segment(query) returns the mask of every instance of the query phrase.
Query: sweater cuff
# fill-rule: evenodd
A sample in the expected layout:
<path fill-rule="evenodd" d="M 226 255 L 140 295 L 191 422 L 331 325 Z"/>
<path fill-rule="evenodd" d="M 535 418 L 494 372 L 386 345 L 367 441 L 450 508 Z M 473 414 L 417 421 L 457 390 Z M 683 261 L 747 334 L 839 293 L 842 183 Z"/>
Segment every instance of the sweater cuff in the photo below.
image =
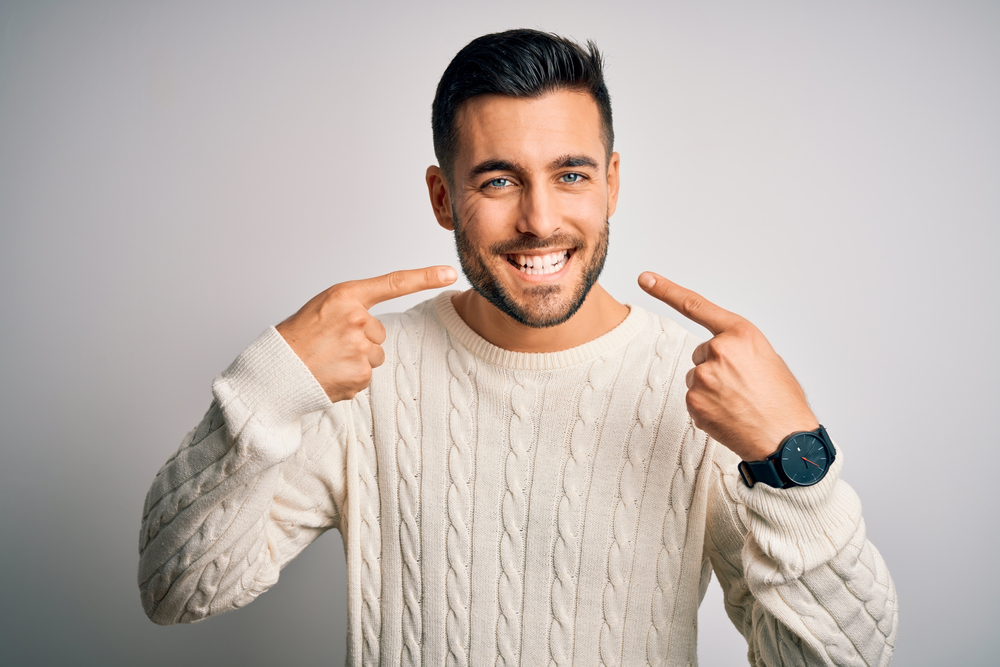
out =
<path fill-rule="evenodd" d="M 737 480 L 737 492 L 749 513 L 749 528 L 755 540 L 764 552 L 778 560 L 791 549 L 800 554 L 806 562 L 826 559 L 831 551 L 836 552 L 854 536 L 861 519 L 861 503 L 852 488 L 839 479 L 844 457 L 838 448 L 836 458 L 824 479 L 813 486 L 780 489 L 757 483 L 752 489 Z"/>
<path fill-rule="evenodd" d="M 235 400 L 240 402 L 247 418 L 254 417 L 267 432 L 288 424 L 309 413 L 328 409 L 332 404 L 321 386 L 309 370 L 274 327 L 270 327 L 245 350 L 234 361 L 213 383 L 213 392 L 224 409 Z"/>

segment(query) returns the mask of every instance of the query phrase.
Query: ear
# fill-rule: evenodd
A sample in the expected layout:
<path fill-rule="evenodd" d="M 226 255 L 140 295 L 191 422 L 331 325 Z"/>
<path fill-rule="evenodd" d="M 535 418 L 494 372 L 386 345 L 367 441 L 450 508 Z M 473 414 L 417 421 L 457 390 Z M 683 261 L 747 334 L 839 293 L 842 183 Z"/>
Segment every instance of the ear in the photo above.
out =
<path fill-rule="evenodd" d="M 425 177 L 434 214 L 440 226 L 449 231 L 454 231 L 454 222 L 452 212 L 452 207 L 447 180 L 439 166 L 433 165 L 427 168 Z"/>
<path fill-rule="evenodd" d="M 607 168 L 608 188 L 608 208 L 607 217 L 610 218 L 614 213 L 616 209 L 620 183 L 620 157 L 617 152 L 613 152 Z"/>

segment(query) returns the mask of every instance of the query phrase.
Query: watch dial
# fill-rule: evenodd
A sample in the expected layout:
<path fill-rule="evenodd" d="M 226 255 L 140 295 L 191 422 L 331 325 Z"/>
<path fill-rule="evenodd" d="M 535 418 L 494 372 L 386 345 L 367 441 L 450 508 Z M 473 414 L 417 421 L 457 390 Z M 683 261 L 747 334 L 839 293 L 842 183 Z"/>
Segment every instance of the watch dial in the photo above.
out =
<path fill-rule="evenodd" d="M 799 485 L 806 486 L 814 484 L 821 480 L 830 465 L 827 449 L 822 439 L 811 433 L 800 433 L 787 440 L 781 452 L 781 462 L 783 471 L 788 478 Z"/>

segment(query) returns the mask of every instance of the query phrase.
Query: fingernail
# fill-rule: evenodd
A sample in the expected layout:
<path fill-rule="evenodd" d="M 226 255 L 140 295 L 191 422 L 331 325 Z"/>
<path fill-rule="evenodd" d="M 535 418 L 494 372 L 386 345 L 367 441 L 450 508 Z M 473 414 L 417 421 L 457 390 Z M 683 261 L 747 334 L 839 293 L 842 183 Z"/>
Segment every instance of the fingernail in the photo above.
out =
<path fill-rule="evenodd" d="M 439 269 L 439 276 L 440 280 L 450 283 L 456 280 L 457 276 L 456 271 L 450 266 Z"/>
<path fill-rule="evenodd" d="M 646 289 L 651 289 L 655 285 L 656 281 L 655 277 L 650 273 L 646 272 L 641 274 L 639 278 L 639 285 Z"/>

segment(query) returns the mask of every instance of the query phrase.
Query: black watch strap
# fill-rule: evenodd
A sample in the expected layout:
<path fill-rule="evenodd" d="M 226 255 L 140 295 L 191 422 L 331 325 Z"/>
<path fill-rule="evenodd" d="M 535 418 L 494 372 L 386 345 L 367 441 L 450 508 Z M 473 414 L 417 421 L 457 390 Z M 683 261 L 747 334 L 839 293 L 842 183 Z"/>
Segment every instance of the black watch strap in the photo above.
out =
<path fill-rule="evenodd" d="M 760 482 L 772 487 L 784 489 L 800 485 L 786 477 L 780 468 L 779 459 L 787 441 L 800 433 L 809 433 L 821 439 L 827 449 L 828 455 L 827 471 L 835 458 L 835 449 L 824 427 L 820 425 L 815 431 L 795 432 L 784 438 L 776 451 L 764 460 L 751 462 L 741 461 L 738 468 L 742 479 L 747 486 L 752 488 L 756 483 Z"/>
<path fill-rule="evenodd" d="M 783 480 L 775 464 L 775 459 L 769 457 L 768 459 L 753 462 L 741 461 L 739 468 L 742 479 L 747 486 L 752 488 L 755 483 L 759 482 L 777 488 L 787 488 L 790 484 L 787 480 Z M 780 454 L 781 446 L 779 449 L 773 456 Z"/>

